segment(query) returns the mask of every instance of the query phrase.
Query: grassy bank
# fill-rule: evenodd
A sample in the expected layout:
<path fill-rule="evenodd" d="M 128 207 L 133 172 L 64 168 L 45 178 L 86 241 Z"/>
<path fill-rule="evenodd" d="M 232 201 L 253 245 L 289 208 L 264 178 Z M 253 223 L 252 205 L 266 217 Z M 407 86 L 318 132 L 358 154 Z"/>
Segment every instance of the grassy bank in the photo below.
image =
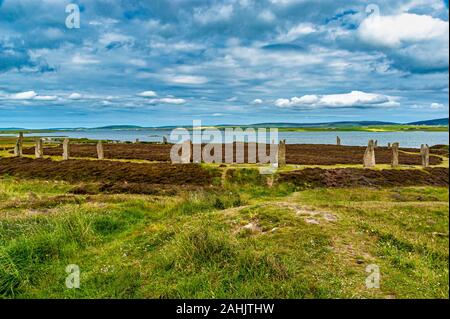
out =
<path fill-rule="evenodd" d="M 181 192 L 173 196 L 115 195 L 75 195 L 70 192 L 78 185 L 51 181 L 21 180 L 3 177 L 0 182 L 0 296 L 9 298 L 226 298 L 448 298 L 448 189 L 436 187 L 406 187 L 389 189 L 316 189 L 299 191 L 286 184 L 269 188 L 248 183 L 250 178 L 234 180 L 226 183 L 223 190 Z M 81 288 L 67 290 L 65 267 L 70 264 L 79 265 L 81 272 Z M 381 289 L 366 289 L 366 267 L 371 264 L 379 265 L 381 273 Z"/>

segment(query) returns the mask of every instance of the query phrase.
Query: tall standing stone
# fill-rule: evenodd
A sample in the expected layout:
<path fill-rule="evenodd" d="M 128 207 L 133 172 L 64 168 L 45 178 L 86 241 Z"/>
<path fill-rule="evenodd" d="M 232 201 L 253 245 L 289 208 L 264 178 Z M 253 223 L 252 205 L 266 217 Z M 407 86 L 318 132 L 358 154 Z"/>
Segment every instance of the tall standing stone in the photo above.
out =
<path fill-rule="evenodd" d="M 183 164 L 187 164 L 191 162 L 192 146 L 191 140 L 187 140 L 183 142 L 181 153 L 181 163 Z"/>
<path fill-rule="evenodd" d="M 67 138 L 66 137 L 63 141 L 63 160 L 69 160 L 70 156 L 70 140 Z"/>
<path fill-rule="evenodd" d="M 391 148 L 391 144 L 390 141 L 387 145 L 388 148 Z"/>
<path fill-rule="evenodd" d="M 283 140 L 279 142 L 278 149 L 278 166 L 281 167 L 286 165 L 286 140 Z"/>
<path fill-rule="evenodd" d="M 252 164 L 258 163 L 257 162 L 257 143 L 253 142 L 248 142 L 247 145 L 247 163 Z"/>
<path fill-rule="evenodd" d="M 237 141 L 235 144 L 235 163 L 240 164 L 246 163 L 245 162 L 245 143 L 240 141 Z"/>
<path fill-rule="evenodd" d="M 43 158 L 44 153 L 43 144 L 43 140 L 41 138 L 37 138 L 35 142 L 35 158 L 38 159 Z"/>
<path fill-rule="evenodd" d="M 103 145 L 101 141 L 100 140 L 97 144 L 97 155 L 99 160 L 103 160 L 104 158 L 104 154 Z"/>
<path fill-rule="evenodd" d="M 399 143 L 397 142 L 392 144 L 392 160 L 391 165 L 392 167 L 396 167 L 399 166 Z"/>
<path fill-rule="evenodd" d="M 339 136 L 336 137 L 336 142 L 337 146 L 340 146 L 341 144 L 341 140 Z"/>
<path fill-rule="evenodd" d="M 366 149 L 364 156 L 364 167 L 370 168 L 368 167 L 373 167 L 376 165 L 375 156 L 375 144 L 373 140 L 370 140 Z"/>
<path fill-rule="evenodd" d="M 374 143 L 374 147 L 378 147 L 378 140 L 375 140 Z"/>
<path fill-rule="evenodd" d="M 422 165 L 424 167 L 429 167 L 429 146 L 426 144 L 422 144 L 421 146 L 420 155 L 421 153 Z"/>
<path fill-rule="evenodd" d="M 14 150 L 14 156 L 19 157 L 21 157 L 23 154 L 23 141 L 24 139 L 22 131 L 21 133 L 20 131 L 19 136 L 16 142 Z"/>
<path fill-rule="evenodd" d="M 166 136 L 163 136 L 162 139 L 162 143 L 164 144 L 168 144 L 168 141 Z"/>

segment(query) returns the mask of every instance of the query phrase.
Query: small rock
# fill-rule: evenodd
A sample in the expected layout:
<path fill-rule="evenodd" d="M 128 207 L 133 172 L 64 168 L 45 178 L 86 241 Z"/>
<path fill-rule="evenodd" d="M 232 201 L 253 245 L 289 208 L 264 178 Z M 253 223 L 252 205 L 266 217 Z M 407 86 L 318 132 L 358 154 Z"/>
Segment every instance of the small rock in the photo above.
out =
<path fill-rule="evenodd" d="M 305 222 L 309 224 L 313 224 L 317 225 L 320 224 L 318 220 L 311 218 L 307 218 L 306 217 Z"/>
<path fill-rule="evenodd" d="M 252 222 L 242 227 L 243 229 L 248 230 L 254 233 L 255 233 L 261 232 L 261 229 L 254 223 Z"/>
<path fill-rule="evenodd" d="M 337 217 L 336 216 L 332 214 L 326 213 L 323 217 L 328 221 L 337 221 Z"/>

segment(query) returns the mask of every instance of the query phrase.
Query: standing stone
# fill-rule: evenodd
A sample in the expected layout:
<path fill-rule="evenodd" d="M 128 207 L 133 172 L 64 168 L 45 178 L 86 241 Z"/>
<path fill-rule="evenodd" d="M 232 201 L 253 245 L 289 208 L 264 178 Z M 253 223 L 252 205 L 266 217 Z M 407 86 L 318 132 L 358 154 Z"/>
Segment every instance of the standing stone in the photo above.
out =
<path fill-rule="evenodd" d="M 35 158 L 38 159 L 43 158 L 44 153 L 43 144 L 43 140 L 39 138 L 35 140 Z"/>
<path fill-rule="evenodd" d="M 336 143 L 339 147 L 341 144 L 341 140 L 339 136 L 338 135 L 336 139 Z"/>
<path fill-rule="evenodd" d="M 137 137 L 135 140 L 135 144 L 138 144 L 140 141 Z"/>
<path fill-rule="evenodd" d="M 374 142 L 374 147 L 378 147 L 378 142 L 376 139 Z"/>
<path fill-rule="evenodd" d="M 182 146 L 181 161 L 182 164 L 187 164 L 191 162 L 192 145 L 191 140 L 186 140 L 188 141 L 184 141 Z"/>
<path fill-rule="evenodd" d="M 426 144 L 422 144 L 421 146 L 420 155 L 421 153 L 422 165 L 424 167 L 429 167 L 429 146 Z"/>
<path fill-rule="evenodd" d="M 370 140 L 367 148 L 364 155 L 364 167 L 370 168 L 368 167 L 373 167 L 376 165 L 375 156 L 375 149 L 374 151 L 375 145 L 373 140 Z"/>
<path fill-rule="evenodd" d="M 397 142 L 392 144 L 392 160 L 391 165 L 392 167 L 396 167 L 399 166 L 399 143 Z"/>
<path fill-rule="evenodd" d="M 252 164 L 258 163 L 257 162 L 257 143 L 253 142 L 248 142 L 247 145 L 247 163 Z"/>
<path fill-rule="evenodd" d="M 70 154 L 70 140 L 67 138 L 66 137 L 63 141 L 63 160 L 69 160 Z"/>
<path fill-rule="evenodd" d="M 100 140 L 97 144 L 97 152 L 98 158 L 99 160 L 103 160 L 104 158 L 104 154 L 103 145 L 101 141 Z"/>
<path fill-rule="evenodd" d="M 286 140 L 281 140 L 278 146 L 278 167 L 281 167 L 286 165 Z"/>
<path fill-rule="evenodd" d="M 389 148 L 391 148 L 391 143 L 389 142 L 387 146 Z"/>
<path fill-rule="evenodd" d="M 240 141 L 237 141 L 235 144 L 235 163 L 237 164 L 241 164 L 245 163 L 245 143 Z"/>
<path fill-rule="evenodd" d="M 168 141 L 166 136 L 163 136 L 162 138 L 163 142 L 161 143 L 165 144 L 168 144 Z"/>
<path fill-rule="evenodd" d="M 16 142 L 14 150 L 14 156 L 17 157 L 21 157 L 23 154 L 23 139 L 24 139 L 22 131 L 21 133 L 20 131 L 19 136 Z"/>

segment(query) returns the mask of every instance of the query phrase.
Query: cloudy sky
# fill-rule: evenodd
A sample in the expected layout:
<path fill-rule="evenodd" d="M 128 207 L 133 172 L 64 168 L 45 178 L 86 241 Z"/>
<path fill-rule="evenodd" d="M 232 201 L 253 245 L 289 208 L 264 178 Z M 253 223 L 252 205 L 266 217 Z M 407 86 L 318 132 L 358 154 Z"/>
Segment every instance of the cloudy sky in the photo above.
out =
<path fill-rule="evenodd" d="M 26 127 L 30 128 L 96 126 L 119 124 L 151 126 L 188 124 L 196 118 L 206 124 L 235 124 L 267 122 L 308 122 L 374 120 L 405 122 L 444 117 L 448 117 L 449 45 L 448 0 L 385 0 L 372 2 L 352 0 L 208 0 L 85 0 L 75 1 L 53 0 L 0 0 L 0 127 Z M 77 4 L 80 11 L 80 28 L 67 28 L 66 6 L 71 3 Z"/>

